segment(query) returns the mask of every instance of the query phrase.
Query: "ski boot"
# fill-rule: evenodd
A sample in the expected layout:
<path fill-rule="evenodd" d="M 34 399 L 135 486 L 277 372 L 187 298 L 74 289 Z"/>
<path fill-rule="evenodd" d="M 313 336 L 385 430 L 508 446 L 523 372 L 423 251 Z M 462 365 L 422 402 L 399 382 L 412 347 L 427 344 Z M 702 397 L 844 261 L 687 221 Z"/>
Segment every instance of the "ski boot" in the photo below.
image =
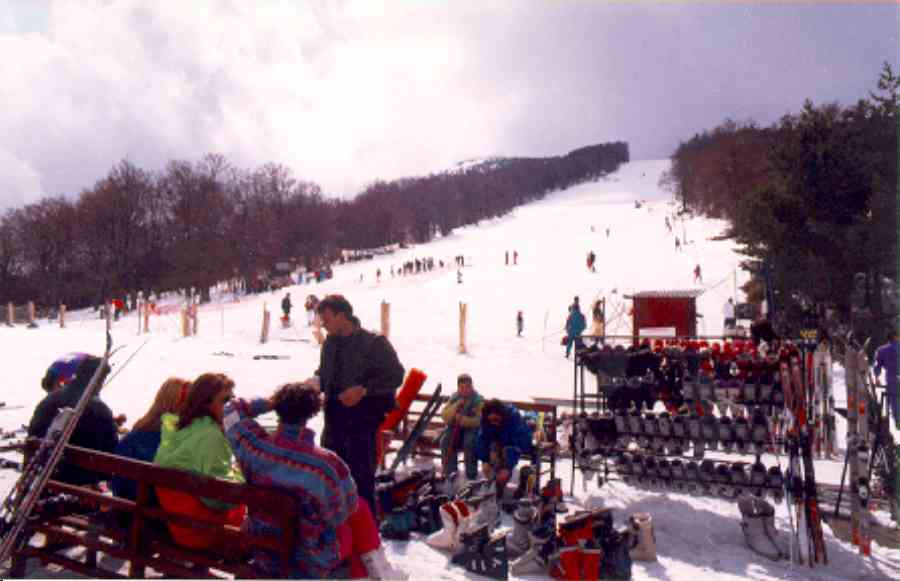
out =
<path fill-rule="evenodd" d="M 477 518 L 477 513 L 473 513 L 468 505 L 462 501 L 452 501 L 440 506 L 440 515 L 442 523 L 442 528 L 426 538 L 426 543 L 434 548 L 453 551 L 458 547 L 460 534 L 468 527 L 473 518 Z"/>
<path fill-rule="evenodd" d="M 770 435 L 769 431 L 768 422 L 765 416 L 761 413 L 757 412 L 752 416 L 752 431 L 751 438 L 753 443 L 752 452 L 758 454 L 762 453 L 770 439 Z"/>
<path fill-rule="evenodd" d="M 618 445 L 623 448 L 627 446 L 627 444 L 630 439 L 630 431 L 628 417 L 624 411 L 618 410 L 614 412 L 613 418 L 616 428 L 618 441 Z"/>
<path fill-rule="evenodd" d="M 773 383 L 763 383 L 759 383 L 757 392 L 758 394 L 757 403 L 761 405 L 771 405 L 774 387 Z"/>
<path fill-rule="evenodd" d="M 617 457 L 615 465 L 616 469 L 623 481 L 627 484 L 631 485 L 633 481 L 632 475 L 633 469 L 632 463 L 633 463 L 632 453 L 624 452 Z"/>
<path fill-rule="evenodd" d="M 655 457 L 647 455 L 644 459 L 644 480 L 646 488 L 654 489 L 659 486 L 658 480 L 657 461 Z"/>
<path fill-rule="evenodd" d="M 752 464 L 750 471 L 749 485 L 754 495 L 760 497 L 764 496 L 765 492 L 767 474 L 766 467 L 761 462 L 757 461 Z"/>
<path fill-rule="evenodd" d="M 670 463 L 666 458 L 662 457 L 657 460 L 657 472 L 658 484 L 660 488 L 667 489 L 672 487 L 671 481 L 672 477 Z"/>
<path fill-rule="evenodd" d="M 671 418 L 671 428 L 673 437 L 679 440 L 683 440 L 688 438 L 687 424 L 687 417 L 683 414 L 678 414 Z"/>
<path fill-rule="evenodd" d="M 664 439 L 671 439 L 673 436 L 671 415 L 667 412 L 661 412 L 657 420 L 659 435 Z"/>
<path fill-rule="evenodd" d="M 410 534 L 414 529 L 416 525 L 417 517 L 415 509 L 408 506 L 394 507 L 381 524 L 380 529 L 381 536 L 387 539 L 405 541 L 410 541 Z"/>
<path fill-rule="evenodd" d="M 709 496 L 715 494 L 714 488 L 716 484 L 715 467 L 715 463 L 711 460 L 707 459 L 702 461 L 699 467 L 698 474 L 700 486 L 700 494 Z"/>
<path fill-rule="evenodd" d="M 735 497 L 734 492 L 734 488 L 731 484 L 731 475 L 730 468 L 728 464 L 723 463 L 716 466 L 714 477 L 715 481 L 714 492 L 715 495 L 725 499 L 730 499 Z"/>
<path fill-rule="evenodd" d="M 744 404 L 750 406 L 755 406 L 757 401 L 757 383 L 748 381 L 743 384 L 741 395 L 741 399 Z"/>
<path fill-rule="evenodd" d="M 513 530 L 506 537 L 507 551 L 510 557 L 515 558 L 520 556 L 527 552 L 531 547 L 531 539 L 530 535 L 534 530 L 538 515 L 538 508 L 536 502 L 530 499 L 520 499 L 518 508 L 513 514 Z"/>
<path fill-rule="evenodd" d="M 729 417 L 724 416 L 719 419 L 717 434 L 718 439 L 721 444 L 723 451 L 728 452 L 732 452 L 734 448 L 734 433 L 732 421 Z"/>
<path fill-rule="evenodd" d="M 510 572 L 516 576 L 541 573 L 546 574 L 552 566 L 557 546 L 557 540 L 554 527 L 542 527 L 529 534 L 530 548 L 521 556 L 511 563 Z"/>
<path fill-rule="evenodd" d="M 701 424 L 701 417 L 695 413 L 691 413 L 687 419 L 687 432 L 691 440 L 698 441 L 698 440 L 702 441 L 703 435 Z"/>
<path fill-rule="evenodd" d="M 737 501 L 742 517 L 741 525 L 747 545 L 755 552 L 773 560 L 779 560 L 786 557 L 786 552 L 781 548 L 774 524 L 774 508 L 764 500 L 750 495 L 744 495 Z"/>
<path fill-rule="evenodd" d="M 686 479 L 684 462 L 679 459 L 675 459 L 670 462 L 670 470 L 672 479 L 671 484 L 674 491 L 681 493 L 687 492 L 687 489 L 685 479 Z"/>
<path fill-rule="evenodd" d="M 488 490 L 481 493 L 477 496 L 471 497 L 467 502 L 471 503 L 473 509 L 478 511 L 478 515 L 477 523 L 487 525 L 490 532 L 501 523 L 501 518 L 500 509 L 498 504 L 495 490 Z"/>
<path fill-rule="evenodd" d="M 632 560 L 646 561 L 656 561 L 657 557 L 654 529 L 650 513 L 635 513 L 629 517 L 628 522 L 632 534 L 636 542 L 629 552 L 630 556 Z"/>
<path fill-rule="evenodd" d="M 737 452 L 742 454 L 747 453 L 752 446 L 750 427 L 748 421 L 745 417 L 742 416 L 735 419 L 733 424 L 735 444 L 734 445 Z"/>
<path fill-rule="evenodd" d="M 508 579 L 509 566 L 505 540 L 503 536 L 490 537 L 487 525 L 476 525 L 474 528 L 460 535 L 460 541 L 461 549 L 451 557 L 451 562 L 462 566 L 471 572 L 480 574 L 495 579 Z"/>
<path fill-rule="evenodd" d="M 540 493 L 541 505 L 540 512 L 542 515 L 547 513 L 560 514 L 569 512 L 563 502 L 563 493 L 560 478 L 553 478 L 546 483 L 542 488 Z"/>
<path fill-rule="evenodd" d="M 749 488 L 749 475 L 747 469 L 747 465 L 743 462 L 736 462 L 730 466 L 730 482 L 733 488 L 732 499 L 748 492 Z"/>
<path fill-rule="evenodd" d="M 440 507 L 449 501 L 448 497 L 444 495 L 439 495 L 429 494 L 419 499 L 416 505 L 416 514 L 417 520 L 415 530 L 421 532 L 427 536 L 441 529 L 442 525 L 440 514 Z"/>
<path fill-rule="evenodd" d="M 779 467 L 777 466 L 771 466 L 768 471 L 766 482 L 767 489 L 773 500 L 776 504 L 781 502 L 781 501 L 784 496 L 784 477 Z"/>
<path fill-rule="evenodd" d="M 642 423 L 644 434 L 651 439 L 659 436 L 660 432 L 658 420 L 655 414 L 651 412 L 647 412 L 643 418 Z"/>
<path fill-rule="evenodd" d="M 704 441 L 706 450 L 714 451 L 717 449 L 718 427 L 718 423 L 715 417 L 710 414 L 705 416 L 704 416 L 701 422 L 701 434 Z"/>

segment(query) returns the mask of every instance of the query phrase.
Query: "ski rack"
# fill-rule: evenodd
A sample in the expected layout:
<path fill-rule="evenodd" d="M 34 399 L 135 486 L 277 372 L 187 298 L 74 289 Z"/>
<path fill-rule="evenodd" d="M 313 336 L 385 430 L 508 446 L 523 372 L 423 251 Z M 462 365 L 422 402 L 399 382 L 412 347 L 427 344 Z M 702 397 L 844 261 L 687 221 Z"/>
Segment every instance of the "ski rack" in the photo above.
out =
<path fill-rule="evenodd" d="M 664 414 L 644 413 L 643 406 L 652 407 L 661 397 L 640 397 L 638 412 L 627 415 L 610 411 L 610 397 L 615 389 L 629 384 L 623 377 L 630 354 L 625 350 L 602 351 L 612 359 L 602 371 L 619 370 L 621 374 L 610 381 L 601 381 L 601 373 L 597 373 L 597 390 L 591 394 L 586 386 L 585 369 L 591 348 L 576 349 L 573 364 L 573 388 L 572 405 L 575 415 L 571 438 L 572 464 L 570 494 L 574 494 L 575 471 L 582 471 L 586 482 L 599 472 L 601 486 L 611 473 L 608 461 L 611 453 L 617 455 L 614 470 L 627 485 L 669 488 L 692 494 L 734 498 L 742 491 L 779 498 L 778 485 L 782 487 L 789 514 L 795 507 L 799 517 L 804 507 L 810 520 L 804 525 L 809 551 L 799 548 L 800 528 L 792 529 L 797 542 L 797 562 L 827 564 L 810 445 L 817 424 L 805 420 L 813 417 L 813 397 L 809 394 L 813 379 L 812 354 L 816 347 L 816 335 L 804 333 L 803 338 L 779 342 L 795 349 L 790 363 L 796 367 L 788 383 L 798 384 L 802 392 L 789 399 L 785 386 L 777 390 L 778 372 L 771 383 L 747 384 L 730 380 L 719 382 L 682 381 L 682 393 L 671 392 L 667 407 L 681 399 L 704 417 L 715 417 L 712 405 L 722 403 L 722 417 L 729 411 L 748 409 L 748 429 L 753 447 L 737 446 L 734 431 L 727 437 L 719 437 L 723 429 L 734 430 L 735 423 L 729 425 L 720 418 L 705 421 L 701 433 L 677 440 L 658 431 Z M 740 455 L 754 454 L 757 460 L 749 466 L 761 465 L 761 455 L 767 451 L 786 452 L 787 465 L 782 471 L 780 456 L 777 467 L 766 468 L 767 477 L 772 471 L 773 483 L 760 485 L 757 468 L 757 483 L 751 484 L 745 468 L 749 463 L 702 459 L 700 444 L 705 452 L 711 441 L 730 443 L 723 451 Z M 631 438 L 651 449 L 637 452 L 638 462 L 623 460 L 630 453 L 607 443 L 591 450 L 587 443 L 585 426 L 593 419 L 612 423 L 613 440 L 620 444 L 619 435 Z M 605 345 L 608 340 L 625 340 L 636 346 L 639 341 L 725 341 L 746 338 L 721 336 L 683 337 L 584 336 L 586 340 Z M 761 411 L 767 419 L 767 436 L 771 439 L 764 443 L 759 435 L 754 443 L 752 418 Z M 651 396 L 654 383 L 659 384 L 658 376 L 649 376 L 645 382 L 630 380 L 631 385 L 645 383 Z M 672 473 L 673 462 L 682 470 L 687 466 L 697 469 L 696 476 Z M 680 457 L 688 440 L 695 449 L 695 458 Z M 664 355 L 678 359 L 677 349 L 664 348 Z M 588 418 L 588 403 L 593 400 L 595 408 L 594 418 Z M 790 426 L 794 413 L 799 411 L 804 419 Z M 713 472 L 701 475 L 701 465 Z M 798 402 L 803 409 L 786 407 Z M 670 463 L 669 454 L 677 458 Z M 658 472 L 661 459 L 663 470 Z"/>

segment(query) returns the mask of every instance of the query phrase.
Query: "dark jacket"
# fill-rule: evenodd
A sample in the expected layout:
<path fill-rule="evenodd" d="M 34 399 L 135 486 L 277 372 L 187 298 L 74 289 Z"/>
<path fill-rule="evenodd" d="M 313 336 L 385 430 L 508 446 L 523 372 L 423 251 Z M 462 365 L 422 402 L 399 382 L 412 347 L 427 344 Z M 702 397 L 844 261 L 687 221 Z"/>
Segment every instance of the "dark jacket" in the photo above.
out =
<path fill-rule="evenodd" d="M 292 303 L 289 297 L 285 296 L 282 301 L 281 303 L 281 307 L 282 309 L 285 313 L 289 313 L 292 307 Z"/>
<path fill-rule="evenodd" d="M 399 361 L 394 349 L 386 338 L 359 327 L 348 337 L 329 335 L 322 347 L 318 372 L 325 401 L 326 430 L 336 429 L 362 432 L 376 429 L 385 416 L 395 405 L 395 392 L 404 380 L 404 367 Z M 366 394 L 356 406 L 346 408 L 337 398 L 341 392 L 356 385 L 361 385 L 366 388 Z"/>
<path fill-rule="evenodd" d="M 116 455 L 145 462 L 152 463 L 160 444 L 161 436 L 160 431 L 136 431 L 132 430 L 119 442 L 114 451 Z M 137 487 L 135 481 L 124 477 L 114 476 L 109 483 L 115 496 L 132 500 L 137 498 Z"/>
<path fill-rule="evenodd" d="M 95 395 L 88 403 L 69 441 L 73 445 L 110 453 L 114 452 L 118 442 L 118 431 L 111 409 Z M 93 373 L 85 373 L 66 386 L 47 395 L 37 406 L 28 428 L 28 435 L 41 438 L 45 436 L 58 410 L 64 407 L 75 408 Z M 57 473 L 57 478 L 62 481 L 79 485 L 96 483 L 103 479 L 98 474 L 72 466 L 62 464 Z"/>
<path fill-rule="evenodd" d="M 586 320 L 582 312 L 577 308 L 571 310 L 566 322 L 566 326 L 565 327 L 567 334 L 570 338 L 574 338 L 580 336 L 586 328 Z"/>
<path fill-rule="evenodd" d="M 875 355 L 875 362 L 874 373 L 876 378 L 881 374 L 881 370 L 884 369 L 886 373 L 885 384 L 887 393 L 892 395 L 897 393 L 898 374 L 898 344 L 896 340 L 893 340 L 878 348 Z"/>
<path fill-rule="evenodd" d="M 500 427 L 495 427 L 488 422 L 486 417 L 482 415 L 482 421 L 476 441 L 475 452 L 477 458 L 483 462 L 490 462 L 491 443 L 497 442 L 502 449 L 509 469 L 515 468 L 522 454 L 531 455 L 533 451 L 533 432 L 519 412 L 514 406 L 505 405 L 504 419 Z"/>

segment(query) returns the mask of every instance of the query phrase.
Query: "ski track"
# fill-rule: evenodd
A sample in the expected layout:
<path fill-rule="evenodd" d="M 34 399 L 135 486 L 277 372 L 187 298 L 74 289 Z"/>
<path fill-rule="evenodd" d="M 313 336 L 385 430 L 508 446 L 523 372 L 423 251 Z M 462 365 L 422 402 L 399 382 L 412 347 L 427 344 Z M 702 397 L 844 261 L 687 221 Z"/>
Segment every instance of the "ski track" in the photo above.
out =
<path fill-rule="evenodd" d="M 114 372 L 147 339 L 148 343 L 101 395 L 116 413 L 125 412 L 132 423 L 148 409 L 158 386 L 169 376 L 195 377 L 205 371 L 222 371 L 235 379 L 239 397 L 267 396 L 278 384 L 311 376 L 318 364 L 318 350 L 305 323 L 302 301 L 308 293 L 341 292 L 348 297 L 366 328 L 378 329 L 381 300 L 391 303 L 391 340 L 406 368 L 419 367 L 430 375 L 423 391 L 430 392 L 439 381 L 451 390 L 457 373 L 469 372 L 482 395 L 527 401 L 532 395 L 571 397 L 572 366 L 559 343 L 568 304 L 578 294 L 585 311 L 597 296 L 607 295 L 609 314 L 623 310 L 622 294 L 643 290 L 706 288 L 698 303 L 700 334 L 722 333 L 721 306 L 734 289 L 734 273 L 740 259 L 730 241 L 709 241 L 724 230 L 724 222 L 701 219 L 674 222 L 674 234 L 666 233 L 663 217 L 675 209 L 670 196 L 657 186 L 668 160 L 631 162 L 604 179 L 557 192 L 499 218 L 456 230 L 445 238 L 366 261 L 334 267 L 335 278 L 322 284 L 291 286 L 295 327 L 283 330 L 279 324 L 281 291 L 233 300 L 225 296 L 200 308 L 198 337 L 178 338 L 178 317 L 172 314 L 151 317 L 151 334 L 138 336 L 135 315 L 125 316 L 113 326 L 114 347 L 126 345 L 114 359 Z M 572 505 L 613 507 L 618 525 L 632 512 L 645 511 L 654 515 L 659 562 L 633 564 L 634 579 L 787 579 L 845 580 L 900 579 L 900 551 L 873 545 L 873 557 L 866 559 L 824 527 L 830 565 L 813 569 L 763 559 L 744 546 L 737 504 L 723 500 L 632 488 L 621 482 L 591 483 L 585 493 L 578 473 Z M 43 392 L 38 385 L 46 368 L 57 356 L 70 351 L 102 352 L 104 323 L 88 310 L 68 314 L 67 329 L 61 331 L 53 321 L 41 321 L 38 329 L 0 327 L 0 341 L 8 362 L 0 400 L 23 408 L 0 410 L 0 429 L 9 430 L 27 423 Z M 385 541 L 389 558 L 416 579 L 481 579 L 449 563 L 448 556 L 420 542 Z M 408 277 L 390 277 L 390 267 L 417 257 L 443 259 L 451 267 Z M 458 355 L 458 302 L 468 302 L 468 355 Z M 840 461 L 816 461 L 817 480 L 838 483 L 842 466 Z M 263 303 L 275 314 L 268 345 L 258 344 Z M 776 524 L 786 543 L 789 529 L 785 503 L 776 505 Z M 0 490 L 5 494 L 18 477 L 16 472 L 0 469 Z M 843 369 L 835 366 L 835 397 L 845 401 Z M 72 577 L 53 568 L 33 568 L 30 577 Z M 515 337 L 515 314 L 521 308 L 525 317 L 524 338 Z M 570 460 L 562 459 L 557 469 L 569 491 Z M 463 283 L 457 285 L 454 255 L 464 254 Z M 597 253 L 597 273 L 588 273 L 584 261 L 589 250 Z M 504 251 L 519 251 L 519 265 L 504 267 Z M 624 316 L 609 332 L 630 334 L 630 321 Z M 252 360 L 255 354 L 291 355 L 289 360 Z M 694 285 L 692 269 L 699 262 L 706 285 Z M 674 235 L 689 239 L 682 252 L 674 251 Z M 839 443 L 843 446 L 846 423 L 838 416 Z M 746 273 L 737 272 L 737 286 L 746 281 Z M 375 269 L 382 268 L 381 284 L 375 282 Z M 511 516 L 503 515 L 503 527 L 511 527 Z M 174 304 L 175 298 L 161 298 L 160 304 Z M 321 416 L 310 425 L 321 430 Z M 776 461 L 770 456 L 763 459 L 768 467 Z M 223 350 L 234 356 L 212 355 Z M 647 201 L 637 210 L 635 200 Z"/>

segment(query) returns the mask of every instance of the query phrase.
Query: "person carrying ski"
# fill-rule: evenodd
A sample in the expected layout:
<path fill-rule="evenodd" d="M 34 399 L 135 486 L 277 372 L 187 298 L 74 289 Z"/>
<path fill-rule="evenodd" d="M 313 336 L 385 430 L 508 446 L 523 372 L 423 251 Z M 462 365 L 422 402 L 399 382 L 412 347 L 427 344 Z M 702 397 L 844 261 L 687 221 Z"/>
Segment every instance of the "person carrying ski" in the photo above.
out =
<path fill-rule="evenodd" d="M 289 565 L 293 578 L 310 578 L 361 577 L 384 578 L 391 572 L 383 553 L 378 530 L 369 505 L 358 497 L 355 483 L 346 464 L 336 453 L 315 445 L 315 433 L 307 427 L 308 420 L 318 414 L 322 407 L 322 395 L 315 378 L 302 382 L 280 385 L 270 397 L 250 400 L 236 399 L 225 405 L 223 422 L 225 434 L 248 484 L 284 490 L 299 500 L 304 509 L 296 526 L 298 533 Z M 275 514 L 251 510 L 244 526 L 252 533 L 278 537 L 282 532 Z M 277 577 L 280 570 L 280 554 L 254 547 L 253 563 L 271 577 Z M 278 428 L 271 434 L 253 418 L 273 410 L 278 417 Z"/>
<path fill-rule="evenodd" d="M 326 295 L 317 308 L 328 335 L 322 346 L 318 372 L 325 399 L 325 421 L 321 444 L 337 453 L 349 466 L 360 495 L 371 506 L 375 506 L 376 438 L 379 426 L 396 402 L 395 392 L 404 380 L 404 368 L 387 338 L 361 328 L 359 319 L 353 315 L 353 306 L 341 294 Z"/>
<path fill-rule="evenodd" d="M 570 307 L 568 318 L 567 317 L 565 328 L 567 340 L 565 357 L 568 358 L 573 347 L 577 350 L 583 347 L 583 343 L 581 337 L 587 326 L 584 314 L 581 312 L 579 304 L 575 302 Z"/>
<path fill-rule="evenodd" d="M 900 430 L 900 398 L 897 393 L 898 379 L 898 342 L 900 339 L 900 333 L 895 333 L 891 340 L 877 349 L 875 355 L 875 360 L 874 373 L 877 380 L 880 376 L 883 369 L 885 372 L 885 387 L 889 413 L 894 415 L 895 426 Z"/>
<path fill-rule="evenodd" d="M 533 442 L 533 432 L 517 409 L 497 399 L 492 399 L 485 403 L 482 409 L 481 423 L 476 440 L 475 449 L 476 458 L 482 462 L 482 471 L 487 478 L 495 478 L 498 491 L 498 499 L 502 497 L 513 470 L 523 455 L 531 457 L 534 453 Z"/>
<path fill-rule="evenodd" d="M 458 471 L 458 452 L 461 448 L 464 452 L 465 474 L 469 481 L 477 479 L 477 460 L 475 456 L 475 444 L 481 422 L 483 398 L 475 389 L 470 374 L 464 373 L 457 377 L 457 391 L 447 402 L 440 413 L 446 427 L 440 435 L 442 465 L 444 476 Z"/>
<path fill-rule="evenodd" d="M 102 362 L 100 357 L 84 353 L 73 353 L 54 361 L 48 369 L 42 381 L 42 387 L 49 393 L 37 406 L 30 421 L 27 432 L 29 437 L 44 438 L 58 412 L 63 407 L 75 408 L 91 378 Z M 90 401 L 80 417 L 68 444 L 109 453 L 114 451 L 118 442 L 118 426 L 126 421 L 125 414 L 114 417 L 112 411 L 100 398 L 98 392 Z M 54 478 L 61 481 L 78 485 L 95 485 L 103 479 L 100 474 L 61 462 Z M 110 370 L 108 365 L 102 369 L 99 380 L 102 384 Z"/>

